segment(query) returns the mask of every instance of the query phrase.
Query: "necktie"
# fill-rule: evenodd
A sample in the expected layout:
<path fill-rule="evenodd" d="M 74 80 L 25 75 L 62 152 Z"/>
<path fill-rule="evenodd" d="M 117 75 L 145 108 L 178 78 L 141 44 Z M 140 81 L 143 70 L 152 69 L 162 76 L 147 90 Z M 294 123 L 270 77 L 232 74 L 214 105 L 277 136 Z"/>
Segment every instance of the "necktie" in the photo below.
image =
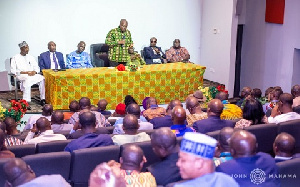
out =
<path fill-rule="evenodd" d="M 55 69 L 58 69 L 58 64 L 55 56 L 53 52 L 53 60 L 55 65 Z"/>

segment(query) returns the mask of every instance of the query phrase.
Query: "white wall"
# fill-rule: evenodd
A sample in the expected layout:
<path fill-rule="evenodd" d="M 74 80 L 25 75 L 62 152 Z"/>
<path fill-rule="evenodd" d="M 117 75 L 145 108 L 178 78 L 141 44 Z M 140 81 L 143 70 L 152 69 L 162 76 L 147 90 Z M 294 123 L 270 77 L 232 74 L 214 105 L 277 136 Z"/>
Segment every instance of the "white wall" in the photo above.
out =
<path fill-rule="evenodd" d="M 242 53 L 241 82 L 241 87 L 246 86 L 255 87 L 259 88 L 263 91 L 270 86 L 274 86 L 277 85 L 282 87 L 284 92 L 290 92 L 292 84 L 294 49 L 300 47 L 299 30 L 300 32 L 300 0 L 285 0 L 285 7 L 284 24 L 274 24 L 265 22 L 265 10 L 266 6 L 265 1 L 257 0 L 252 0 L 250 1 L 246 1 L 246 18 L 244 30 Z"/>
<path fill-rule="evenodd" d="M 221 83 L 225 85 L 229 92 L 230 96 L 232 96 L 234 87 L 235 65 L 236 37 L 238 18 L 235 13 L 236 0 L 204 0 L 202 5 L 201 40 L 201 48 L 200 63 L 207 67 L 204 78 Z M 214 33 L 214 29 L 217 29 L 217 34 Z"/>
<path fill-rule="evenodd" d="M 153 36 L 157 37 L 159 46 L 163 49 L 168 49 L 175 38 L 181 39 L 181 45 L 186 47 L 189 51 L 191 56 L 191 61 L 201 64 L 200 59 L 201 10 L 202 0 L 122 0 L 28 0 L 0 0 L 0 20 L 1 26 L 0 33 L 2 45 L 0 47 L 0 71 L 9 70 L 8 59 L 19 52 L 18 43 L 24 40 L 30 45 L 30 54 L 36 57 L 41 53 L 47 50 L 47 43 L 51 40 L 55 41 L 57 45 L 57 50 L 66 54 L 76 50 L 77 43 L 81 40 L 85 41 L 87 45 L 86 51 L 89 52 L 89 45 L 95 43 L 103 43 L 109 30 L 118 26 L 120 19 L 125 18 L 129 21 L 128 29 L 131 31 L 136 50 L 140 50 L 144 46 L 149 45 L 149 39 Z"/>

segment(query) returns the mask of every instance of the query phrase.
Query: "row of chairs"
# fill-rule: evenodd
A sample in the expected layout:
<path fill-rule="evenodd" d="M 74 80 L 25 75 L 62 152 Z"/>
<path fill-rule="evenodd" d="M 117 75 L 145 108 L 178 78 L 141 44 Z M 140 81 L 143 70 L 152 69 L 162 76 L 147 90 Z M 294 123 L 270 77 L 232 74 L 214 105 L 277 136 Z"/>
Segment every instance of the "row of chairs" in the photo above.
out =
<path fill-rule="evenodd" d="M 61 152 L 41 153 L 32 155 L 28 155 L 21 158 L 28 164 L 29 164 L 37 176 L 43 175 L 56 174 L 60 174 L 69 182 L 74 186 L 87 186 L 89 177 L 90 174 L 93 170 L 98 164 L 112 160 L 119 161 L 120 156 L 124 146 L 113 145 L 113 146 L 90 148 L 76 150 L 70 154 L 69 152 Z M 143 171 L 145 171 L 148 166 L 161 160 L 156 156 L 152 149 L 151 142 L 149 141 L 147 142 L 140 142 L 136 144 L 140 146 L 144 152 L 147 162 L 144 166 Z M 3 166 L 7 159 L 0 159 L 0 186 L 4 186 L 5 178 L 3 170 Z M 178 139 L 179 143 L 182 139 Z"/>

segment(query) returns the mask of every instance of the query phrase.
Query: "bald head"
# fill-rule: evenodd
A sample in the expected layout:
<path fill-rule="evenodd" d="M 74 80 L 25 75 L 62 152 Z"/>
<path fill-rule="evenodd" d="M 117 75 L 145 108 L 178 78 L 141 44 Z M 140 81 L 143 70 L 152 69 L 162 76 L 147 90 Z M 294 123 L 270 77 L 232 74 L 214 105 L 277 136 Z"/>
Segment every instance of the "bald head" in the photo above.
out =
<path fill-rule="evenodd" d="M 75 100 L 74 100 L 70 102 L 69 107 L 70 111 L 73 112 L 78 112 L 80 109 L 79 102 Z"/>
<path fill-rule="evenodd" d="M 275 153 L 276 156 L 291 157 L 293 155 L 295 146 L 295 138 L 289 134 L 284 132 L 282 133 L 280 133 L 276 138 L 273 145 L 273 149 Z"/>
<path fill-rule="evenodd" d="M 244 87 L 241 92 L 241 98 L 246 98 L 247 96 L 251 94 L 251 90 L 253 90 L 249 87 Z"/>
<path fill-rule="evenodd" d="M 186 119 L 186 113 L 185 109 L 180 106 L 175 106 L 172 111 L 171 115 L 174 126 L 175 124 L 179 125 L 183 125 Z"/>
<path fill-rule="evenodd" d="M 134 144 L 128 144 L 124 146 L 123 149 L 120 160 L 121 165 L 121 169 L 128 170 L 134 170 L 141 171 L 144 161 L 144 154 L 141 148 L 138 146 Z"/>
<path fill-rule="evenodd" d="M 194 115 L 193 108 L 200 106 L 200 102 L 199 104 L 198 99 L 192 96 L 189 96 L 186 100 L 186 107 L 192 115 L 193 113 Z"/>
<path fill-rule="evenodd" d="M 51 123 L 54 124 L 63 124 L 64 122 L 64 115 L 62 111 L 57 110 L 55 111 L 54 111 L 51 117 Z"/>
<path fill-rule="evenodd" d="M 135 117 L 139 119 L 141 113 L 140 108 L 140 106 L 136 104 L 129 104 L 127 108 L 126 109 L 127 114 L 131 114 L 137 116 Z"/>
<path fill-rule="evenodd" d="M 103 99 L 102 99 L 100 100 L 99 100 L 98 104 L 97 104 L 99 109 L 102 111 L 106 110 L 106 108 L 108 104 L 107 100 Z"/>
<path fill-rule="evenodd" d="M 215 97 L 215 99 L 218 99 L 222 101 L 224 100 L 228 100 L 228 93 L 223 92 L 219 92 Z"/>
<path fill-rule="evenodd" d="M 151 135 L 151 144 L 154 151 L 158 156 L 163 158 L 166 157 L 177 150 L 178 148 L 177 144 L 176 135 L 172 132 L 170 128 L 166 127 L 161 127 L 163 128 L 156 129 Z"/>
<path fill-rule="evenodd" d="M 128 114 L 124 117 L 123 122 L 123 129 L 127 135 L 127 131 L 134 131 L 136 133 L 139 127 L 138 120 L 138 119 L 135 115 L 129 114 Z"/>
<path fill-rule="evenodd" d="M 283 105 L 292 107 L 293 101 L 293 96 L 291 94 L 287 93 L 282 93 L 284 94 L 281 94 L 279 99 Z"/>
<path fill-rule="evenodd" d="M 87 110 L 89 109 L 84 109 L 84 111 L 81 111 L 83 112 L 79 114 L 79 122 L 81 125 L 82 129 L 91 128 L 95 128 L 96 126 L 96 118 L 95 114 L 89 111 Z"/>
<path fill-rule="evenodd" d="M 18 186 L 26 183 L 30 181 L 36 177 L 34 172 L 31 169 L 22 159 L 18 158 L 14 158 L 9 160 L 4 164 L 3 168 L 4 172 L 5 173 L 7 182 L 12 186 Z"/>
<path fill-rule="evenodd" d="M 207 111 L 209 116 L 220 116 L 223 110 L 223 106 L 224 107 L 221 101 L 222 100 L 216 99 L 214 99 L 209 102 Z"/>
<path fill-rule="evenodd" d="M 229 141 L 230 147 L 230 151 L 232 155 L 234 158 L 243 157 L 247 157 L 252 156 L 256 154 L 256 146 L 257 148 L 256 140 L 256 136 L 251 133 L 247 131 L 243 130 L 239 130 L 239 131 L 234 132 L 230 139 L 230 143 Z"/>
<path fill-rule="evenodd" d="M 51 116 L 53 112 L 53 106 L 49 104 L 45 104 L 42 109 L 42 115 L 45 116 Z"/>
<path fill-rule="evenodd" d="M 183 106 L 180 100 L 172 100 L 169 104 L 167 108 L 167 112 L 169 116 L 171 113 L 171 112 L 175 106 L 179 106 L 183 107 Z"/>
<path fill-rule="evenodd" d="M 234 132 L 234 129 L 230 127 L 223 127 L 225 128 L 221 129 L 219 134 L 218 139 L 220 150 L 222 152 L 230 152 L 229 140 Z"/>
<path fill-rule="evenodd" d="M 79 101 L 80 110 L 87 108 L 90 108 L 91 107 L 91 103 L 89 98 L 85 97 L 82 97 Z"/>
<path fill-rule="evenodd" d="M 296 84 L 298 85 L 294 85 L 291 90 L 291 95 L 292 93 L 293 97 L 297 97 L 300 96 L 300 85 Z"/>
<path fill-rule="evenodd" d="M 44 117 L 39 118 L 36 122 L 36 126 L 37 128 L 40 132 L 43 132 L 47 130 L 51 130 L 51 125 L 48 119 Z"/>

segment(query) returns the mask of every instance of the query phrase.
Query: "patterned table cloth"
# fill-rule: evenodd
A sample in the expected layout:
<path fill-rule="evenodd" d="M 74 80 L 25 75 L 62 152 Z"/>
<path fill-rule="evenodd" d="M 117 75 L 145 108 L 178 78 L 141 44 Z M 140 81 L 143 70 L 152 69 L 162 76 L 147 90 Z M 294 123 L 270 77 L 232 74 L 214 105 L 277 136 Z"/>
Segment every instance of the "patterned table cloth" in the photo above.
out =
<path fill-rule="evenodd" d="M 53 105 L 54 109 L 68 109 L 69 103 L 73 100 L 78 100 L 82 97 L 87 97 L 91 99 L 91 103 L 95 105 L 100 99 L 105 98 L 109 103 L 106 109 L 115 109 L 117 104 L 123 102 L 126 95 L 132 95 L 139 104 L 140 104 L 146 96 L 156 97 L 159 104 L 169 103 L 172 99 L 177 99 L 184 101 L 187 96 L 203 84 L 203 77 L 206 67 L 189 63 L 177 63 L 144 65 L 140 70 L 135 72 L 123 71 L 119 71 L 106 67 L 101 67 L 85 69 L 68 69 L 64 71 L 43 70 L 46 84 L 46 101 Z"/>

